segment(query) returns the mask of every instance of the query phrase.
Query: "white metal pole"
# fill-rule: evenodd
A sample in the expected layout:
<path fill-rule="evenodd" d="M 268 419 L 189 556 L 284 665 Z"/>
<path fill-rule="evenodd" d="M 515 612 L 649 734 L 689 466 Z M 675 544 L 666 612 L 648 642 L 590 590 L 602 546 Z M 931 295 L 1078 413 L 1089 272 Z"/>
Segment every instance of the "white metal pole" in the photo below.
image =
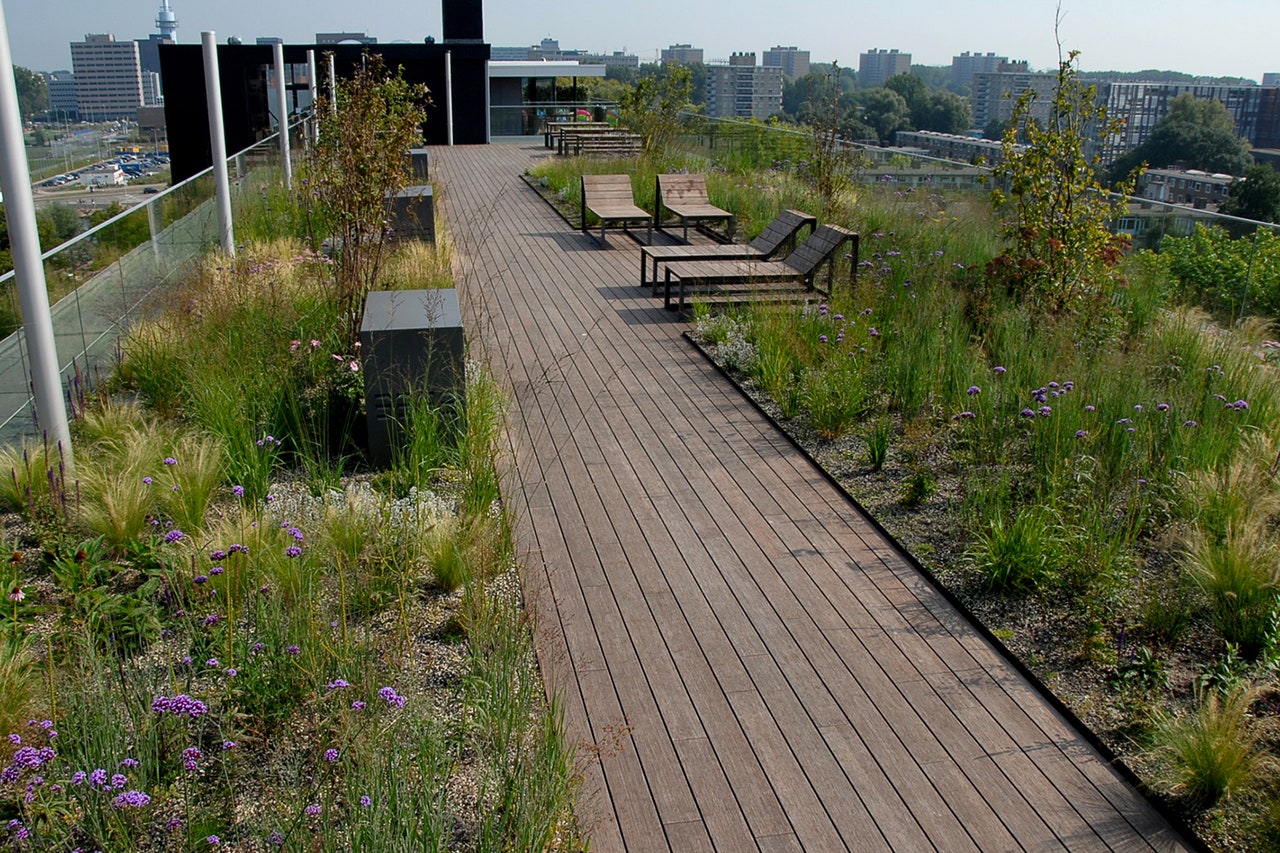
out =
<path fill-rule="evenodd" d="M 319 138 L 319 129 L 318 118 L 316 114 L 316 104 L 318 95 L 317 70 L 316 58 L 314 49 L 308 49 L 307 53 L 309 94 L 311 103 L 310 109 L 312 137 L 317 142 Z"/>
<path fill-rule="evenodd" d="M 451 51 L 446 51 L 445 56 L 445 71 L 447 143 L 451 147 L 454 143 L 453 102 L 452 81 Z"/>
<path fill-rule="evenodd" d="M 28 348 L 37 416 L 48 440 L 61 448 L 65 466 L 73 470 L 72 447 L 58 364 L 55 338 L 41 254 L 30 175 L 23 141 L 21 120 L 9 40 L 2 2 L 0 2 L 0 181 L 6 194 L 5 205 L 12 259 Z"/>
<path fill-rule="evenodd" d="M 278 41 L 273 44 L 274 76 L 276 92 L 276 107 L 278 116 L 280 147 L 282 162 L 284 185 L 287 190 L 291 189 L 292 181 L 292 171 L 290 155 L 287 95 L 286 91 L 283 49 L 283 44 Z"/>
<path fill-rule="evenodd" d="M 336 115 L 337 111 L 336 92 L 336 61 L 333 53 L 329 53 L 328 58 L 328 68 L 329 74 L 328 81 L 329 97 L 331 113 Z"/>
<path fill-rule="evenodd" d="M 228 256 L 234 257 L 235 250 L 229 181 L 220 88 L 220 79 L 217 56 L 216 32 L 206 30 L 202 35 L 206 96 L 209 120 L 212 161 L 214 176 L 221 247 Z"/>
<path fill-rule="evenodd" d="M 485 87 L 484 91 L 485 99 L 485 143 L 491 143 L 491 92 L 490 69 L 489 60 L 485 60 Z"/>

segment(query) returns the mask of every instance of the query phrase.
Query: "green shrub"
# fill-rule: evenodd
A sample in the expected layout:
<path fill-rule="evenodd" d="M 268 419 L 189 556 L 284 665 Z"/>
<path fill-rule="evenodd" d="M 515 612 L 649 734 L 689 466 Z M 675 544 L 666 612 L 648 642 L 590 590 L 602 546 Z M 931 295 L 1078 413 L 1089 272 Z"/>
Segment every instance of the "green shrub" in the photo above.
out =
<path fill-rule="evenodd" d="M 867 445 L 867 460 L 872 471 L 880 471 L 886 462 L 892 434 L 892 421 L 886 417 L 880 417 L 873 422 L 865 437 Z"/>

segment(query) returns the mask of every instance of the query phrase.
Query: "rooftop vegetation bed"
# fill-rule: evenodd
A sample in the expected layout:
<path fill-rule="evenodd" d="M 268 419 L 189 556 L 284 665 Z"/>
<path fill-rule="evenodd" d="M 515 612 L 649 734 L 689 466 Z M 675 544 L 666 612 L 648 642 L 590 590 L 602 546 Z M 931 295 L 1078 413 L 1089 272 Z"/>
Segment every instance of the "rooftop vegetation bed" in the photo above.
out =
<path fill-rule="evenodd" d="M 364 214 L 315 188 L 326 179 L 313 160 L 294 194 L 268 187 L 238 221 L 241 244 L 234 258 L 215 252 L 122 341 L 120 367 L 103 396 L 76 402 L 74 469 L 56 446 L 13 447 L 0 462 L 0 505 L 6 556 L 0 574 L 0 842 L 15 850 L 534 850 L 582 847 L 572 811 L 580 768 L 539 678 L 496 467 L 496 444 L 503 420 L 503 397 L 482 363 L 466 364 L 466 409 L 435 404 L 424 392 L 412 392 L 401 446 L 389 471 L 370 471 L 361 463 L 362 381 L 354 311 L 370 288 L 452 286 L 448 245 L 381 244 L 359 231 Z M 373 66 L 360 82 L 393 99 L 417 97 Z M 343 217 L 351 239 L 326 254 L 315 250 Z M 367 128 L 385 119 L 362 112 Z"/>
<path fill-rule="evenodd" d="M 742 235 L 754 234 L 781 208 L 799 208 L 861 233 L 859 280 L 820 303 L 695 310 L 693 337 L 1019 658 L 1215 850 L 1270 850 L 1280 844 L 1280 790 L 1274 770 L 1280 754 L 1280 483 L 1280 405 L 1273 234 L 1236 236 L 1217 228 L 1165 240 L 1159 252 L 1129 252 L 1106 227 L 1112 215 L 1079 148 L 1062 147 L 1062 136 L 1081 135 L 1079 124 L 1038 140 L 1040 153 L 1003 173 L 995 197 L 858 182 L 856 160 L 842 160 L 818 127 L 802 152 L 789 137 L 771 149 L 764 133 L 726 156 L 707 150 L 649 155 L 632 170 L 638 201 L 655 172 L 685 167 L 706 171 L 712 202 L 737 214 Z M 531 179 L 574 205 L 577 172 L 596 164 L 558 159 L 532 170 Z M 1086 110 L 1070 59 L 1060 75 L 1061 116 Z M 1087 215 L 1090 192 L 1100 203 Z"/>

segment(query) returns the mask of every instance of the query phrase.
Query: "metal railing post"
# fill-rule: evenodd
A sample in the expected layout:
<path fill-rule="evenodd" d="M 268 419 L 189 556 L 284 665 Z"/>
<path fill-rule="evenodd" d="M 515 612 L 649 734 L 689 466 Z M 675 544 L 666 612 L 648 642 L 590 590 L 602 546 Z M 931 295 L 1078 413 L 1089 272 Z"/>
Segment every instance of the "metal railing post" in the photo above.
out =
<path fill-rule="evenodd" d="M 7 196 L 5 206 L 12 257 L 27 343 L 37 413 L 47 438 L 62 450 L 64 463 L 70 471 L 74 469 L 69 428 L 59 372 L 56 344 L 40 247 L 30 175 L 22 135 L 22 125 L 9 40 L 3 7 L 0 2 L 0 178 Z"/>
<path fill-rule="evenodd" d="M 309 139 L 315 142 L 319 140 L 319 129 L 318 118 L 316 114 L 316 104 L 318 95 L 317 70 L 316 58 L 314 49 L 308 49 L 307 53 L 309 93 L 311 104 L 310 108 L 311 118 Z"/>
<path fill-rule="evenodd" d="M 202 37 L 206 93 L 209 122 L 220 240 L 222 250 L 230 257 L 234 257 L 235 249 L 230 191 L 222 110 L 216 39 L 216 31 L 204 31 Z"/>
<path fill-rule="evenodd" d="M 445 56 L 445 87 L 447 135 L 447 144 L 452 147 L 454 141 L 453 103 L 452 80 L 451 51 L 446 51 Z"/>
<path fill-rule="evenodd" d="M 286 190 L 290 190 L 292 185 L 292 170 L 291 166 L 288 115 L 288 108 L 284 66 L 283 44 L 278 41 L 273 44 L 274 78 L 276 93 L 276 101 L 284 186 Z"/>

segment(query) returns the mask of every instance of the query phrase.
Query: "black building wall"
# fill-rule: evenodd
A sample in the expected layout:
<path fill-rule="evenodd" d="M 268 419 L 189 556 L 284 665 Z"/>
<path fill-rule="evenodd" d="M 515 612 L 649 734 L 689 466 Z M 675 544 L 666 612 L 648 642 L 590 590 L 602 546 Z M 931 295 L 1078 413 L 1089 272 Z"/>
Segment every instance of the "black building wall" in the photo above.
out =
<path fill-rule="evenodd" d="M 285 63 L 305 65 L 307 50 L 315 50 L 320 81 L 327 79 L 327 53 L 333 52 L 338 79 L 350 79 L 365 53 L 381 55 L 388 70 L 401 69 L 407 82 L 426 84 L 430 96 L 423 132 L 426 145 L 448 143 L 445 88 L 445 53 L 451 53 L 453 100 L 454 140 L 457 145 L 486 143 L 486 64 L 491 50 L 486 43 L 454 43 L 446 44 L 330 45 L 320 46 L 284 45 Z M 174 183 L 181 181 L 212 165 L 201 45 L 161 45 L 159 52 L 165 95 L 165 111 Z M 272 134 L 267 78 L 272 72 L 272 47 L 268 45 L 218 45 L 218 57 L 226 148 L 231 155 Z"/>

